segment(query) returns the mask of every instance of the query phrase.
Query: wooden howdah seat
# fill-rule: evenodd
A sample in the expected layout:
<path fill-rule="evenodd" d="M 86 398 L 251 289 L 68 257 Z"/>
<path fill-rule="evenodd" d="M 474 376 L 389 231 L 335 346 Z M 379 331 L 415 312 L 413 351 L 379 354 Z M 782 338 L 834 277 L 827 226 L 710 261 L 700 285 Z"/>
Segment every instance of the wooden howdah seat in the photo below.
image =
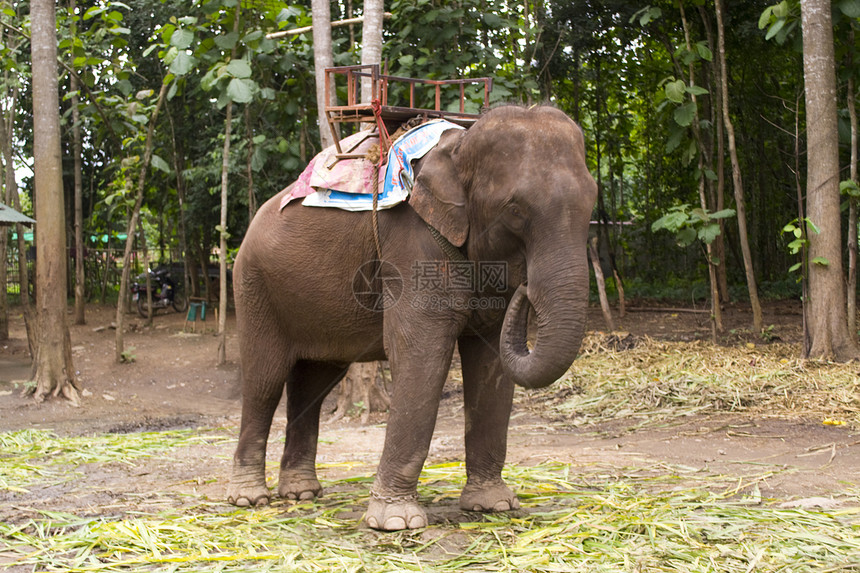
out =
<path fill-rule="evenodd" d="M 336 146 L 338 159 L 356 158 L 364 156 L 351 154 L 352 149 L 342 149 L 336 125 L 343 123 L 376 123 L 379 133 L 381 156 L 384 160 L 389 144 L 388 135 L 403 123 L 418 116 L 427 119 L 442 118 L 467 128 L 480 118 L 480 114 L 465 112 L 466 87 L 470 85 L 483 84 L 483 109 L 489 108 L 489 95 L 492 89 L 492 78 L 485 77 L 468 79 L 436 80 L 399 77 L 381 73 L 379 64 L 325 68 L 325 96 L 327 102 L 333 102 L 332 95 L 336 93 L 338 78 L 345 78 L 347 99 L 345 104 L 338 103 L 325 106 L 325 114 Z M 409 101 L 408 106 L 392 105 L 389 101 L 389 86 L 403 83 L 408 87 Z M 433 108 L 416 108 L 416 89 L 432 89 L 435 103 Z M 459 88 L 459 111 L 442 110 L 443 90 L 447 92 Z M 361 82 L 363 78 L 369 79 L 372 87 L 371 101 L 361 101 Z"/>

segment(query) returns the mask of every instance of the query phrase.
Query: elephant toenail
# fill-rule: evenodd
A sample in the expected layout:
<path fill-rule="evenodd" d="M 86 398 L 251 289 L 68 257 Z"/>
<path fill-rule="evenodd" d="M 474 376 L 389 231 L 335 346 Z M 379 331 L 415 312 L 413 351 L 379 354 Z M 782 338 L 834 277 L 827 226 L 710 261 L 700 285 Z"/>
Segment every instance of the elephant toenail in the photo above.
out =
<path fill-rule="evenodd" d="M 269 499 L 266 495 L 256 499 L 254 503 L 255 506 L 265 506 L 269 504 Z"/>
<path fill-rule="evenodd" d="M 250 500 L 244 497 L 242 497 L 236 500 L 231 500 L 231 502 L 240 507 L 246 507 L 250 506 Z"/>
<path fill-rule="evenodd" d="M 409 526 L 410 529 L 416 529 L 426 527 L 427 523 L 423 516 L 414 516 L 410 519 Z"/>
<path fill-rule="evenodd" d="M 506 501 L 503 500 L 496 503 L 493 508 L 494 511 L 502 512 L 503 511 L 509 511 L 511 508 L 510 504 Z"/>
<path fill-rule="evenodd" d="M 305 491 L 300 494 L 299 499 L 304 501 L 308 500 L 312 500 L 315 497 L 313 492 L 309 491 Z"/>
<path fill-rule="evenodd" d="M 375 529 L 379 529 L 379 525 L 378 520 L 374 517 L 372 516 L 367 518 L 367 523 L 369 527 Z"/>
<path fill-rule="evenodd" d="M 392 516 L 386 520 L 384 525 L 384 529 L 391 531 L 400 530 L 406 529 L 406 523 L 405 519 L 399 516 Z"/>
<path fill-rule="evenodd" d="M 484 508 L 478 504 L 475 504 L 472 509 L 473 511 L 478 512 L 483 511 Z"/>

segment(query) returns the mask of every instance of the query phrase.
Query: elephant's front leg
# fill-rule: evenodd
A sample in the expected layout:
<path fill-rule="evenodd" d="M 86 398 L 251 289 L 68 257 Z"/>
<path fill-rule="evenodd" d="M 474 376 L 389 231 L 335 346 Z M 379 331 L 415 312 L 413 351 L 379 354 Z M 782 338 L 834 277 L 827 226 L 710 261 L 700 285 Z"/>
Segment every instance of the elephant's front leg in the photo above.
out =
<path fill-rule="evenodd" d="M 427 526 L 427 515 L 417 502 L 417 484 L 432 438 L 441 394 L 450 364 L 456 334 L 439 331 L 435 325 L 427 325 L 419 331 L 413 321 L 407 332 L 400 330 L 387 337 L 389 359 L 392 369 L 393 391 L 384 447 L 366 515 L 366 522 L 371 528 L 386 530 L 414 529 Z"/>
<path fill-rule="evenodd" d="M 465 436 L 467 483 L 461 494 L 460 508 L 471 511 L 505 511 L 519 508 L 518 498 L 503 481 L 501 475 L 506 456 L 507 433 L 514 389 L 514 385 L 503 373 L 498 354 L 499 345 L 498 338 L 464 337 L 459 340 L 464 386 L 465 414 Z"/>

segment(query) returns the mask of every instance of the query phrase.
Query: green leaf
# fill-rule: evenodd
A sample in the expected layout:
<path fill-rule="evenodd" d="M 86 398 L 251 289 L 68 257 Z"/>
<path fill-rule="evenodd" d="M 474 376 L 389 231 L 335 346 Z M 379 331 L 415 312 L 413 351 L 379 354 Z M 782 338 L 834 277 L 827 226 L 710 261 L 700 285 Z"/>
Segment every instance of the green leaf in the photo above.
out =
<path fill-rule="evenodd" d="M 706 244 L 711 244 L 716 238 L 720 233 L 720 226 L 716 223 L 710 223 L 703 226 L 698 232 L 698 238 Z"/>
<path fill-rule="evenodd" d="M 823 266 L 829 266 L 829 261 L 827 258 L 818 256 L 812 259 L 811 263 L 817 264 Z"/>
<path fill-rule="evenodd" d="M 130 81 L 126 79 L 124 79 L 117 82 L 116 86 L 119 90 L 124 96 L 128 96 L 132 91 L 133 87 Z"/>
<path fill-rule="evenodd" d="M 254 89 L 256 85 L 253 81 L 246 79 L 232 78 L 228 84 L 226 93 L 233 102 L 240 103 L 249 103 L 253 98 Z"/>
<path fill-rule="evenodd" d="M 700 208 L 694 208 L 691 212 L 691 221 L 693 218 L 697 219 L 702 222 L 709 222 L 709 217 L 707 213 L 704 209 Z"/>
<path fill-rule="evenodd" d="M 250 66 L 246 60 L 240 59 L 234 59 L 229 62 L 226 67 L 226 70 L 229 75 L 235 78 L 243 79 L 251 77 L 252 71 Z"/>
<path fill-rule="evenodd" d="M 221 49 L 225 51 L 233 49 L 237 44 L 239 37 L 237 32 L 232 32 L 222 35 L 216 36 L 214 40 L 216 45 Z"/>
<path fill-rule="evenodd" d="M 786 19 L 779 19 L 772 25 L 770 27 L 765 37 L 765 40 L 769 40 L 773 38 L 782 29 L 786 22 Z"/>
<path fill-rule="evenodd" d="M 719 180 L 717 175 L 713 170 L 709 169 L 705 169 L 704 174 L 707 179 L 711 181 L 715 181 Z"/>
<path fill-rule="evenodd" d="M 670 135 L 666 145 L 666 153 L 671 153 L 679 147 L 685 135 L 685 130 L 673 123 L 670 127 Z"/>
<path fill-rule="evenodd" d="M 820 230 L 812 221 L 807 218 L 805 220 L 807 227 L 817 234 L 820 234 Z"/>
<path fill-rule="evenodd" d="M 264 37 L 263 31 L 258 30 L 254 30 L 243 37 L 242 41 L 245 43 L 251 43 L 256 41 Z"/>
<path fill-rule="evenodd" d="M 678 243 L 682 246 L 687 246 L 693 243 L 697 237 L 697 233 L 695 229 L 691 227 L 687 227 L 680 230 L 676 236 Z"/>
<path fill-rule="evenodd" d="M 398 63 L 402 66 L 407 68 L 412 66 L 414 61 L 414 57 L 411 55 L 406 55 L 402 56 L 398 59 Z"/>
<path fill-rule="evenodd" d="M 803 264 L 799 262 L 793 265 L 789 268 L 789 272 L 795 272 L 801 268 L 802 265 Z"/>
<path fill-rule="evenodd" d="M 170 45 L 174 46 L 179 50 L 184 50 L 190 47 L 194 39 L 194 34 L 189 30 L 179 28 L 174 30 L 170 38 Z"/>
<path fill-rule="evenodd" d="M 673 116 L 677 124 L 684 127 L 690 126 L 696 114 L 697 110 L 696 104 L 692 102 L 687 103 L 675 109 Z"/>
<path fill-rule="evenodd" d="M 676 103 L 683 103 L 685 99 L 686 83 L 681 79 L 667 83 L 664 88 L 667 99 Z"/>
<path fill-rule="evenodd" d="M 709 62 L 713 60 L 713 55 L 708 45 L 704 42 L 698 42 L 696 45 L 696 50 L 700 58 L 704 60 Z"/>
<path fill-rule="evenodd" d="M 840 182 L 839 186 L 841 195 L 842 193 L 851 197 L 860 197 L 860 186 L 855 182 L 851 180 L 845 180 Z"/>
<path fill-rule="evenodd" d="M 839 4 L 839 8 L 847 17 L 852 18 L 860 18 L 860 0 L 842 0 Z"/>
<path fill-rule="evenodd" d="M 783 0 L 778 4 L 773 7 L 773 14 L 776 18 L 781 19 L 787 18 L 790 12 L 790 8 L 787 0 Z"/>
<path fill-rule="evenodd" d="M 692 95 L 701 96 L 709 93 L 708 90 L 699 86 L 686 86 L 686 92 Z"/>
<path fill-rule="evenodd" d="M 190 72 L 196 64 L 197 59 L 183 51 L 179 51 L 169 66 L 169 71 L 177 76 L 182 76 Z"/>
<path fill-rule="evenodd" d="M 773 6 L 770 6 L 763 11 L 759 19 L 758 24 L 758 28 L 763 29 L 769 24 L 771 16 L 773 10 Z"/>
<path fill-rule="evenodd" d="M 787 247 L 789 250 L 790 254 L 796 254 L 806 245 L 807 241 L 800 239 L 795 239 L 788 244 Z"/>
<path fill-rule="evenodd" d="M 687 220 L 687 214 L 682 211 L 672 211 L 653 222 L 651 228 L 653 232 L 664 229 L 674 233 L 678 232 Z"/>
<path fill-rule="evenodd" d="M 495 14 L 491 12 L 485 12 L 483 15 L 483 19 L 486 24 L 491 28 L 498 28 L 502 27 L 503 22 L 501 18 Z"/>
<path fill-rule="evenodd" d="M 709 214 L 710 219 L 723 219 L 733 217 L 736 213 L 734 209 L 724 209 Z"/>
<path fill-rule="evenodd" d="M 264 142 L 265 142 L 267 138 L 265 134 L 259 134 L 255 136 L 254 136 L 252 140 L 252 141 L 255 145 L 259 145 Z"/>
<path fill-rule="evenodd" d="M 164 159 L 154 153 L 151 158 L 151 166 L 165 173 L 170 173 L 170 168 L 168 164 Z"/>

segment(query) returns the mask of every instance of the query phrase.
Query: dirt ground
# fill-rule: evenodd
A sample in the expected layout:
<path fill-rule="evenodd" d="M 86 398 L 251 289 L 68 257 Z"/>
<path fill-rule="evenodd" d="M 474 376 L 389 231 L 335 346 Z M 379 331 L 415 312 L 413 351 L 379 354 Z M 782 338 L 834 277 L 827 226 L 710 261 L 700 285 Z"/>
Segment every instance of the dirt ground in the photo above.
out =
<path fill-rule="evenodd" d="M 10 341 L 0 342 L 0 432 L 25 428 L 51 429 L 63 436 L 195 427 L 220 428 L 235 436 L 238 432 L 240 408 L 238 349 L 233 316 L 228 316 L 227 365 L 215 366 L 217 345 L 212 314 L 206 323 L 197 323 L 197 332 L 183 332 L 185 314 L 158 314 L 153 327 L 145 328 L 141 319 L 129 313 L 126 344 L 135 361 L 129 365 L 114 363 L 114 308 L 88 306 L 86 325 L 70 327 L 82 405 L 76 408 L 58 399 L 39 404 L 20 394 L 21 382 L 29 373 L 22 320 L 13 316 Z M 698 476 L 723 475 L 742 484 L 755 479 L 762 497 L 780 500 L 836 498 L 860 482 L 860 438 L 852 429 L 823 426 L 820 420 L 728 414 L 695 415 L 668 426 L 629 431 L 623 419 L 561 428 L 520 405 L 512 415 L 507 462 L 525 465 L 554 461 L 570 464 L 573 471 L 623 476 L 629 471 L 677 471 L 694 483 Z M 0 519 L 28 509 L 49 508 L 60 510 L 109 505 L 112 496 L 157 490 L 195 488 L 214 500 L 224 499 L 233 444 L 190 446 L 179 462 L 153 459 L 128 468 L 88 471 L 86 492 L 38 490 L 13 500 L 0 494 Z M 384 416 L 378 416 L 368 426 L 349 418 L 322 424 L 318 462 L 329 465 L 320 472 L 323 483 L 355 472 L 356 465 L 372 471 L 381 453 L 384 434 Z M 619 322 L 622 329 L 633 334 L 675 340 L 709 338 L 707 314 L 639 306 Z M 428 462 L 464 460 L 462 396 L 456 375 L 449 378 Z M 771 337 L 796 344 L 800 336 L 800 306 L 794 302 L 768 303 L 764 317 Z M 725 311 L 726 329 L 723 344 L 762 343 L 761 336 L 750 333 L 751 315 L 743 305 L 729 305 Z M 277 438 L 282 437 L 285 420 L 282 407 L 274 424 L 269 450 L 270 461 L 278 460 Z M 589 326 L 593 330 L 604 329 L 599 309 L 592 307 Z"/>

